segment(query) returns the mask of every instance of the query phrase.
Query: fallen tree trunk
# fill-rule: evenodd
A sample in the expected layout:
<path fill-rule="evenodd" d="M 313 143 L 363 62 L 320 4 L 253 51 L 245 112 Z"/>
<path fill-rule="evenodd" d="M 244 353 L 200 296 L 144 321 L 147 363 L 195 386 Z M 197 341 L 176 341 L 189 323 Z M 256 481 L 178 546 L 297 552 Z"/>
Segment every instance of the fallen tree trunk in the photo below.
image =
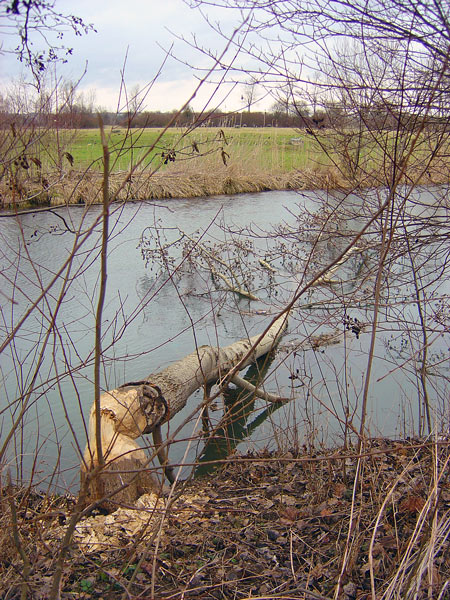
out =
<path fill-rule="evenodd" d="M 95 406 L 91 407 L 88 434 L 88 439 L 81 470 L 82 484 L 88 487 L 87 502 L 97 502 L 106 497 L 111 499 L 103 501 L 103 506 L 109 508 L 123 502 L 131 504 L 143 493 L 156 490 L 157 484 L 148 471 L 148 457 L 136 440 L 140 435 L 155 432 L 160 433 L 159 427 L 182 409 L 193 392 L 202 386 L 215 381 L 225 381 L 234 374 L 234 370 L 242 370 L 275 347 L 287 325 L 287 316 L 283 315 L 276 320 L 265 334 L 243 339 L 223 348 L 204 346 L 156 374 L 152 374 L 144 380 L 137 382 L 130 382 L 101 395 L 100 401 L 101 427 L 101 446 L 103 457 L 97 457 Z"/>

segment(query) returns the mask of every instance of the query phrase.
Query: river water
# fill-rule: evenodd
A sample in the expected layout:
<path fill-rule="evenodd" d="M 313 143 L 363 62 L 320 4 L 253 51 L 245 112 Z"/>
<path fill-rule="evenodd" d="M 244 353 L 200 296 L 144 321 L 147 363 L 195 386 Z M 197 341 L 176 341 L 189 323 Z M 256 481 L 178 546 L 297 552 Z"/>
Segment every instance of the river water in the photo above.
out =
<path fill-rule="evenodd" d="M 365 208 L 378 200 L 329 196 L 324 193 L 268 192 L 230 197 L 149 202 L 113 206 L 110 222 L 106 300 L 102 318 L 103 338 L 102 380 L 105 389 L 146 377 L 204 344 L 223 345 L 260 332 L 304 284 L 342 252 L 351 238 L 367 222 Z M 3 443 L 16 422 L 3 459 L 17 477 L 61 489 L 77 490 L 79 457 L 85 445 L 87 416 L 93 401 L 93 367 L 95 324 L 100 272 L 101 208 L 72 207 L 0 218 L 1 254 L 1 340 L 8 340 L 15 326 L 19 328 L 1 355 L 1 439 Z M 266 367 L 265 389 L 293 399 L 275 410 L 258 399 L 245 414 L 238 416 L 225 445 L 228 450 L 339 444 L 358 429 L 373 321 L 375 268 L 380 251 L 375 226 L 364 236 L 364 251 L 356 252 L 330 276 L 332 284 L 315 286 L 300 296 L 291 313 L 289 329 L 272 363 Z M 449 215 L 443 204 L 444 192 L 422 190 L 410 200 L 409 221 L 403 224 L 414 247 L 397 252 L 383 277 L 383 300 L 374 352 L 375 358 L 368 396 L 367 430 L 370 435 L 396 436 L 413 435 L 424 431 L 423 391 L 419 375 L 423 353 L 423 318 L 427 325 L 427 389 L 434 427 L 447 427 L 449 365 L 447 251 L 439 235 L 425 253 L 413 250 L 431 222 L 438 228 Z M 170 453 L 171 462 L 192 461 L 203 451 L 201 424 L 195 415 L 176 435 Z M 246 283 L 258 299 L 252 301 L 229 291 L 223 278 L 211 274 L 214 269 L 230 279 L 231 269 L 241 283 Z M 200 390 L 168 427 L 170 436 L 202 399 Z M 223 398 L 219 396 L 210 415 L 212 425 L 220 427 Z M 425 315 L 418 312 L 415 291 L 419 287 Z"/>

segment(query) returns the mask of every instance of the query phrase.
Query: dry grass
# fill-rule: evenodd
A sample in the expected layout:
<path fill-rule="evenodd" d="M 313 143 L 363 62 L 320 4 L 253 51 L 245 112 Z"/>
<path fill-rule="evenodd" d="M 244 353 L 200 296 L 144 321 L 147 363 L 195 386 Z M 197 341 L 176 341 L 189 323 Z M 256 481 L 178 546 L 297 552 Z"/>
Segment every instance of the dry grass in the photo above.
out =
<path fill-rule="evenodd" d="M 204 153 L 199 155 L 193 151 L 188 138 L 181 138 L 181 145 L 186 150 L 176 153 L 176 161 L 163 164 L 161 156 L 153 151 L 151 163 L 144 166 L 146 161 L 129 175 L 130 171 L 113 171 L 110 176 L 111 195 L 114 200 L 121 201 L 173 198 L 189 198 L 272 190 L 305 189 L 349 190 L 353 189 L 385 186 L 388 173 L 373 158 L 364 162 L 364 166 L 351 176 L 347 172 L 341 155 L 335 149 L 328 155 L 308 138 L 299 147 L 290 145 L 287 131 L 269 133 L 243 132 L 228 132 L 220 139 L 202 131 L 206 141 L 199 143 Z M 47 169 L 46 173 L 30 161 L 28 169 L 13 168 L 9 176 L 0 179 L 0 207 L 11 208 L 72 204 L 90 205 L 101 201 L 101 174 L 97 167 L 80 171 L 80 161 L 76 160 L 73 166 L 64 158 L 61 162 L 63 170 Z M 414 185 L 449 183 L 448 158 L 436 155 L 429 164 L 413 159 L 403 178 L 404 183 Z M 331 143 L 333 137 L 330 132 L 323 140 Z M 141 149 L 140 154 L 136 151 L 135 161 L 145 151 Z M 332 162 L 333 152 L 340 158 Z M 171 133 L 171 142 L 175 143 L 174 133 Z"/>
<path fill-rule="evenodd" d="M 138 509 L 122 509 L 108 516 L 92 516 L 79 526 L 66 568 L 61 598 L 151 598 L 173 598 L 291 598 L 417 600 L 449 598 L 450 489 L 448 480 L 449 442 L 395 441 L 379 439 L 369 442 L 359 463 L 362 475 L 356 490 L 353 486 L 359 458 L 348 449 L 300 455 L 289 452 L 278 456 L 267 453 L 230 458 L 219 473 L 191 482 L 171 507 L 166 500 L 155 506 L 155 498 L 143 498 Z M 15 490 L 3 489 L 1 573 L 4 599 L 17 600 L 23 589 L 23 555 L 29 560 L 30 573 L 25 583 L 29 600 L 44 598 L 53 570 L 54 560 L 72 503 L 70 499 L 45 497 L 26 490 Z M 15 507 L 19 546 L 11 535 L 12 503 Z M 159 537 L 154 535 L 159 516 L 164 518 Z"/>
<path fill-rule="evenodd" d="M 125 174 L 113 174 L 110 178 L 110 190 L 113 201 L 131 201 L 153 199 L 204 197 L 218 195 L 232 195 L 241 193 L 266 191 L 270 190 L 311 189 L 338 187 L 329 173 L 320 173 L 306 170 L 302 172 L 282 173 L 273 173 L 253 172 L 238 166 L 231 165 L 227 167 L 218 165 L 213 169 L 200 168 L 196 170 L 183 171 L 176 168 L 150 175 L 146 172 L 133 174 L 130 182 Z M 82 174 L 73 171 L 63 179 L 56 178 L 44 189 L 24 183 L 21 189 L 12 194 L 7 190 L 0 191 L 4 208 L 25 208 L 31 206 L 44 206 L 72 204 L 80 204 L 91 205 L 101 202 L 101 187 L 102 175 L 95 173 Z"/>
<path fill-rule="evenodd" d="M 267 191 L 272 190 L 350 190 L 355 188 L 356 183 L 345 179 L 335 167 L 318 167 L 289 172 L 265 172 L 260 169 L 253 169 L 232 163 L 227 166 L 217 164 L 211 169 L 201 165 L 185 169 L 174 168 L 151 174 L 147 172 L 135 172 L 129 181 L 127 174 L 121 173 L 110 175 L 110 190 L 113 201 L 136 201 L 152 199 L 191 198 Z M 93 172 L 85 173 L 72 171 L 62 178 L 57 175 L 50 176 L 45 187 L 36 182 L 24 181 L 19 188 L 12 190 L 0 182 L 0 207 L 7 209 L 66 205 L 73 204 L 93 205 L 101 202 L 101 174 Z M 448 183 L 448 175 L 440 169 L 423 173 L 410 171 L 404 179 L 405 184 L 413 182 L 416 185 L 426 185 Z M 378 173 L 365 176 L 362 188 L 377 187 L 380 183 Z"/>

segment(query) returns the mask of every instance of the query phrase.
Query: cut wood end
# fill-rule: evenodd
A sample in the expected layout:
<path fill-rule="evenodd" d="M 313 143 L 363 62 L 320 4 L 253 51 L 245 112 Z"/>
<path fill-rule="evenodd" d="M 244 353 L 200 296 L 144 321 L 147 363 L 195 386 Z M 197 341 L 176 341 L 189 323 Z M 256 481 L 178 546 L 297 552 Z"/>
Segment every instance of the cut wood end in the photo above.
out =
<path fill-rule="evenodd" d="M 101 405 L 101 413 L 106 415 L 114 420 L 117 433 L 121 433 L 133 438 L 140 436 L 147 426 L 147 420 L 141 409 L 140 397 L 141 395 L 138 388 L 130 388 L 126 389 L 114 389 L 101 395 L 100 401 Z"/>
<path fill-rule="evenodd" d="M 161 485 L 152 475 L 146 467 L 139 452 L 134 455 L 126 455 L 118 458 L 106 465 L 103 471 L 98 472 L 89 482 L 85 503 L 88 505 L 95 502 L 103 509 L 109 512 L 114 511 L 122 504 L 133 505 L 141 495 L 148 493 L 157 493 Z M 88 475 L 82 470 L 81 475 L 82 486 L 84 478 Z"/>

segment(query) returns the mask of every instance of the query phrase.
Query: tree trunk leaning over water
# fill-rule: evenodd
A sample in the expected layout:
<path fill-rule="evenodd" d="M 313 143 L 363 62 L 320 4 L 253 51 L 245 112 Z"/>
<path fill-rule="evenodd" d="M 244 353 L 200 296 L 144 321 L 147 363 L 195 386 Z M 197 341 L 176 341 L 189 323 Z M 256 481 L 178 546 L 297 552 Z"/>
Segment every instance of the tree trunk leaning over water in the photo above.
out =
<path fill-rule="evenodd" d="M 88 484 L 88 502 L 99 501 L 106 496 L 111 498 L 101 504 L 110 509 L 118 503 L 132 503 L 143 493 L 156 491 L 159 486 L 148 471 L 148 456 L 135 440 L 141 435 L 157 431 L 161 424 L 169 420 L 184 407 L 191 394 L 205 384 L 220 380 L 225 381 L 237 371 L 245 368 L 276 347 L 287 324 L 287 315 L 281 315 L 264 334 L 241 340 L 222 348 L 204 346 L 159 372 L 148 376 L 145 380 L 127 383 L 101 395 L 101 447 L 105 465 L 99 465 L 97 458 L 97 448 L 95 428 L 95 406 L 91 407 L 88 434 L 88 440 L 81 469 L 82 482 Z"/>

